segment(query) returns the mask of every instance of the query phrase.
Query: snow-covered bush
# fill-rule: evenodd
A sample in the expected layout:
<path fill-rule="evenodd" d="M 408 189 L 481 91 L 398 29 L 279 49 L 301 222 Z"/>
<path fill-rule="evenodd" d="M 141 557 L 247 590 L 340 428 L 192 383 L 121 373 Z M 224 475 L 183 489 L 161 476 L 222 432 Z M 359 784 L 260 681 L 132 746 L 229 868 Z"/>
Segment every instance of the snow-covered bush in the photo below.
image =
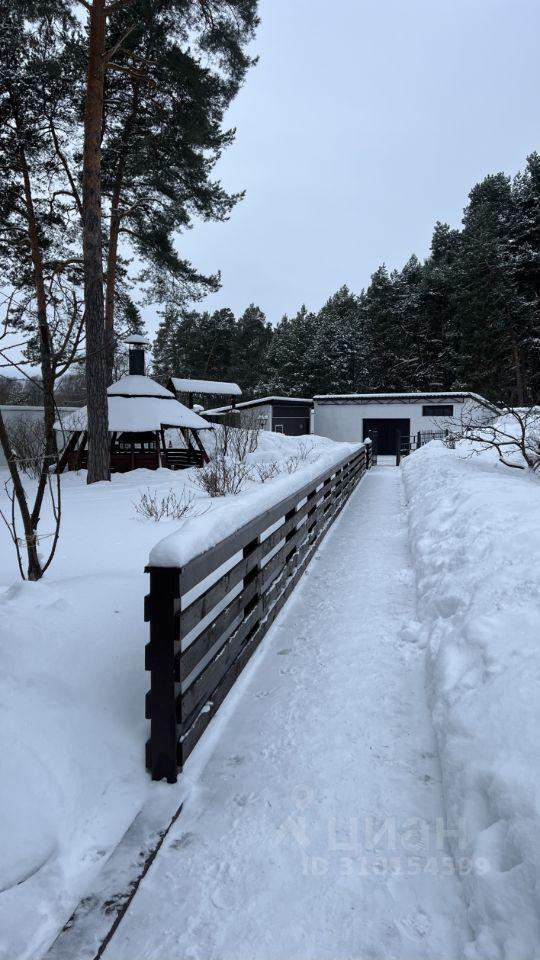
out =
<path fill-rule="evenodd" d="M 297 451 L 293 454 L 286 458 L 284 466 L 287 473 L 292 474 L 306 462 L 314 462 L 318 459 L 319 454 L 315 452 L 315 444 L 300 441 Z"/>
<path fill-rule="evenodd" d="M 280 465 L 277 460 L 272 460 L 270 461 L 263 461 L 253 464 L 252 471 L 252 477 L 262 483 L 263 483 L 278 476 L 281 471 Z"/>
<path fill-rule="evenodd" d="M 257 449 L 260 430 L 259 419 L 253 414 L 243 414 L 234 426 L 228 423 L 222 423 L 217 426 L 215 432 L 215 442 L 214 447 L 216 456 L 229 457 L 245 462 L 247 456 Z"/>
<path fill-rule="evenodd" d="M 218 452 L 210 462 L 202 469 L 197 471 L 194 478 L 197 485 L 211 497 L 216 497 L 239 494 L 245 483 L 251 476 L 251 468 L 245 460 L 236 459 Z"/>
<path fill-rule="evenodd" d="M 153 491 L 149 489 L 141 495 L 138 503 L 134 503 L 137 513 L 146 519 L 150 519 L 158 522 L 164 518 L 177 520 L 191 514 L 195 496 L 183 490 L 179 495 L 171 488 L 166 494 L 160 495 L 157 490 Z"/>

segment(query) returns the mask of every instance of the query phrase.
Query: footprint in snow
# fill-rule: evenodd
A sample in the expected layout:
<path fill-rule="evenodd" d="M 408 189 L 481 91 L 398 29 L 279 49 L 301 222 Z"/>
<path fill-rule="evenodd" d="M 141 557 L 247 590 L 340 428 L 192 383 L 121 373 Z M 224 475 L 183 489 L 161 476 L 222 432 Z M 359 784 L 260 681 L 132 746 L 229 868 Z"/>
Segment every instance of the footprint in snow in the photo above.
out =
<path fill-rule="evenodd" d="M 241 807 L 243 807 L 253 803 L 257 800 L 257 795 L 254 793 L 247 794 L 237 794 L 233 796 L 234 803 Z"/>
<path fill-rule="evenodd" d="M 234 754 L 228 757 L 226 761 L 227 765 L 234 766 L 240 765 L 244 760 L 244 756 L 240 754 Z"/>
<path fill-rule="evenodd" d="M 228 910 L 238 905 L 238 894 L 232 885 L 223 885 L 212 892 L 210 896 L 211 902 L 217 909 Z"/>
<path fill-rule="evenodd" d="M 408 938 L 417 941 L 421 941 L 431 932 L 432 924 L 430 917 L 421 910 L 414 911 L 402 918 L 398 922 L 401 930 Z"/>
<path fill-rule="evenodd" d="M 170 847 L 176 850 L 181 850 L 186 848 L 194 842 L 196 838 L 195 834 L 191 832 L 186 832 L 181 834 L 178 838 L 171 842 Z"/>

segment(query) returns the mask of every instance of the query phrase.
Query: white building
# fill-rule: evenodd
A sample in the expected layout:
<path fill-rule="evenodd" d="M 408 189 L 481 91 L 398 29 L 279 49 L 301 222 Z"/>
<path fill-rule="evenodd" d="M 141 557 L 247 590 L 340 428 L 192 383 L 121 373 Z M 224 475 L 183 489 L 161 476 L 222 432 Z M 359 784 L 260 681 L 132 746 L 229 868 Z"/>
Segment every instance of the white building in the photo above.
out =
<path fill-rule="evenodd" d="M 480 396 L 469 392 L 403 393 L 320 395 L 314 397 L 314 433 L 338 441 L 361 441 L 377 430 L 378 453 L 382 455 L 395 454 L 398 436 L 413 436 L 421 432 L 425 433 L 456 429 L 463 421 L 481 423 L 492 419 L 493 411 Z"/>

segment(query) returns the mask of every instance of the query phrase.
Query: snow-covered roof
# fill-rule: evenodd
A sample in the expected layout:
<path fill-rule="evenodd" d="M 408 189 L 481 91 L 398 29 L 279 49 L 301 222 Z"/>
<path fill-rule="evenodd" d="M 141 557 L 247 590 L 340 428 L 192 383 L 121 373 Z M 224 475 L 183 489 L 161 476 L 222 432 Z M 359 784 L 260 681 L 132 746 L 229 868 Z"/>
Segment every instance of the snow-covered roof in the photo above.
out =
<path fill-rule="evenodd" d="M 383 402 L 388 401 L 406 400 L 419 401 L 434 399 L 440 400 L 446 398 L 458 401 L 467 398 L 473 398 L 483 403 L 487 402 L 484 397 L 468 391 L 431 391 L 429 392 L 357 393 L 323 394 L 314 396 L 314 401 L 346 401 L 350 400 Z"/>
<path fill-rule="evenodd" d="M 126 338 L 125 337 L 124 343 L 129 344 L 146 346 L 150 346 L 150 343 L 145 335 L 133 334 Z"/>
<path fill-rule="evenodd" d="M 169 399 L 176 399 L 173 393 L 149 377 L 142 375 L 124 375 L 117 381 L 107 388 L 107 394 L 110 396 L 137 397 L 161 397 Z"/>
<path fill-rule="evenodd" d="M 297 404 L 313 404 L 313 400 L 308 398 L 271 396 L 236 403 L 234 409 L 240 409 L 276 403 Z M 222 407 L 204 410 L 206 414 L 219 414 L 233 409 L 232 405 L 227 405 Z"/>
<path fill-rule="evenodd" d="M 211 425 L 196 413 L 177 401 L 173 394 L 148 377 L 135 375 L 126 375 L 108 388 L 108 415 L 110 432 L 147 432 L 159 430 L 165 427 L 185 427 L 191 429 L 212 429 Z M 56 429 L 70 432 L 87 429 L 87 408 L 83 406 L 54 424 Z"/>
<path fill-rule="evenodd" d="M 241 396 L 242 392 L 237 383 L 195 379 L 181 378 L 171 378 L 170 382 L 175 391 L 183 393 L 192 393 L 214 395 Z"/>

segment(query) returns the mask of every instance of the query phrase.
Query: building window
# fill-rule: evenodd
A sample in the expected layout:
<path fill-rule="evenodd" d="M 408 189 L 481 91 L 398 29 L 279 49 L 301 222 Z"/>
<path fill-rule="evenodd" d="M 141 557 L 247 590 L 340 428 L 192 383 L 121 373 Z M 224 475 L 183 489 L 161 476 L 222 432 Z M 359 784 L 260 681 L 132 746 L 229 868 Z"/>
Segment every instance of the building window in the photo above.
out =
<path fill-rule="evenodd" d="M 453 417 L 454 410 L 453 405 L 450 404 L 446 405 L 443 404 L 439 405 L 424 405 L 422 409 L 422 415 L 425 417 Z"/>
<path fill-rule="evenodd" d="M 274 427 L 274 432 L 282 433 L 283 434 L 284 433 L 284 429 L 283 424 L 275 424 Z"/>

